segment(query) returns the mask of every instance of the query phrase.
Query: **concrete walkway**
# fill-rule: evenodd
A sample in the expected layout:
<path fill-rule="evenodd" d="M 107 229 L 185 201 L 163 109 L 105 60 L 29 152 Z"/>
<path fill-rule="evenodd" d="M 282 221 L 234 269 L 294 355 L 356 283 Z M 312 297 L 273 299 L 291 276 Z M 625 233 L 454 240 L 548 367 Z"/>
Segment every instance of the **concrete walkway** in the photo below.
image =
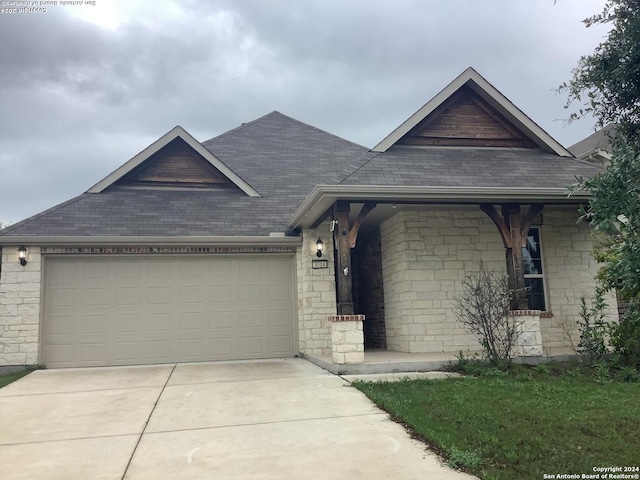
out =
<path fill-rule="evenodd" d="M 128 479 L 337 479 L 346 478 L 381 479 L 475 479 L 444 466 L 421 444 L 410 439 L 402 427 L 391 421 L 364 396 L 345 381 L 302 359 L 37 371 L 0 390 L 0 463 L 3 480 L 24 479 Z"/>

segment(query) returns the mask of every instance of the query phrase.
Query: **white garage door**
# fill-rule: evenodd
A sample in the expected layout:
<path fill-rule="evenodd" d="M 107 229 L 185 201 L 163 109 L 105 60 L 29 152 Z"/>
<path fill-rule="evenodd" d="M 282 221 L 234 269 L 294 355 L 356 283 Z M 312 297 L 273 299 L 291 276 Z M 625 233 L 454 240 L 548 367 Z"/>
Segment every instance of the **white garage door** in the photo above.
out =
<path fill-rule="evenodd" d="M 50 257 L 45 262 L 44 359 L 48 367 L 103 366 L 282 357 L 296 354 L 293 283 L 293 258 L 276 256 L 220 257 L 189 256 L 182 257 Z"/>

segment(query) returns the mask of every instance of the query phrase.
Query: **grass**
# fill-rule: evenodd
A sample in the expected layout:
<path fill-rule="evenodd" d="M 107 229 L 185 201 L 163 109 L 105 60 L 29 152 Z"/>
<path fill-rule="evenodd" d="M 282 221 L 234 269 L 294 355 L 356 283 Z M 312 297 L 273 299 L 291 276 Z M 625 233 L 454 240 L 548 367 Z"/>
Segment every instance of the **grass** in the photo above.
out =
<path fill-rule="evenodd" d="M 595 376 L 576 366 L 558 368 L 553 365 L 549 367 L 526 368 L 521 366 L 509 373 L 489 368 L 482 376 L 439 380 L 422 380 L 372 383 L 358 382 L 354 385 L 444 457 L 451 466 L 465 470 L 487 480 L 508 479 L 540 479 L 545 474 L 590 474 L 595 466 L 640 466 L 640 384 Z"/>
<path fill-rule="evenodd" d="M 33 371 L 33 369 L 28 369 L 18 372 L 10 373 L 8 374 L 0 375 L 0 388 L 1 388 L 25 376 Z"/>

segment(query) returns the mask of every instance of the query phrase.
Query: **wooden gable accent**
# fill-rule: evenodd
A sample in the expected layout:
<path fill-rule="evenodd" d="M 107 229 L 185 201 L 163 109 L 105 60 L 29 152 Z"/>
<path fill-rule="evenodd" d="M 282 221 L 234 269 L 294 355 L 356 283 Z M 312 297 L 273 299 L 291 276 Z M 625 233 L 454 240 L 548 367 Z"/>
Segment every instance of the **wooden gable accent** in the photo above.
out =
<path fill-rule="evenodd" d="M 411 145 L 452 146 L 497 147 L 520 147 L 535 148 L 535 144 L 470 88 L 463 86 L 433 112 L 420 122 L 399 140 L 398 144 Z"/>
<path fill-rule="evenodd" d="M 235 185 L 208 161 L 190 147 L 183 139 L 178 137 L 150 157 L 116 182 L 115 185 L 146 187 L 178 187 L 201 188 L 211 188 L 230 187 Z"/>

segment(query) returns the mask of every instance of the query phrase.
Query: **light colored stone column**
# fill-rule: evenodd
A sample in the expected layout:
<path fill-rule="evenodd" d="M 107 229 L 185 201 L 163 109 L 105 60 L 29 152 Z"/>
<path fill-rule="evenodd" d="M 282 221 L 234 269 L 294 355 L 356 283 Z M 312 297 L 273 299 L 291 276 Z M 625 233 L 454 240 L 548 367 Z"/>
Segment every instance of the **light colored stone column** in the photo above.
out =
<path fill-rule="evenodd" d="M 332 315 L 328 319 L 331 324 L 332 340 L 332 359 L 334 364 L 359 364 L 364 363 L 364 338 L 363 327 L 364 315 Z"/>
<path fill-rule="evenodd" d="M 523 356 L 539 356 L 543 355 L 542 338 L 540 326 L 540 310 L 515 310 L 508 312 L 513 316 L 517 317 L 519 323 L 518 328 L 519 334 L 517 344 L 517 354 Z"/>
<path fill-rule="evenodd" d="M 24 266 L 19 264 L 17 250 L 19 245 L 2 247 L 2 269 L 0 277 L 0 366 L 34 365 L 38 364 L 38 346 L 40 317 L 41 285 L 41 262 L 40 247 L 28 247 L 28 263 Z"/>

